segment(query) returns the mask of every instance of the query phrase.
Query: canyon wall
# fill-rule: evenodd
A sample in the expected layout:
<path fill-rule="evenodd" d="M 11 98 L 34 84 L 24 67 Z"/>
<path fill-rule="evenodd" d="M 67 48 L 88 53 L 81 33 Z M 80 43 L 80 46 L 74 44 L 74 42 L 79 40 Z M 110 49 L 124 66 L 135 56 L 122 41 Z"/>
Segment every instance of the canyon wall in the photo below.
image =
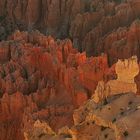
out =
<path fill-rule="evenodd" d="M 0 0 L 0 79 L 0 140 L 32 140 L 36 139 L 61 140 L 89 140 L 93 139 L 102 140 L 107 139 L 120 140 L 127 139 L 134 140 L 139 140 L 139 110 L 139 103 L 140 85 L 139 63 L 140 59 L 140 0 L 23 0 Z"/>
<path fill-rule="evenodd" d="M 32 31 L 33 29 L 37 29 L 41 31 L 46 35 L 50 34 L 56 37 L 63 38 L 68 36 L 69 31 L 69 27 L 71 23 L 71 22 L 78 13 L 84 12 L 85 6 L 86 1 L 82 0 L 23 0 L 0 0 L 0 4 L 1 10 L 0 8 L 0 13 L 1 31 L 2 29 L 1 37 L 4 38 L 3 30 L 5 30 L 7 34 L 11 32 L 15 29 L 25 30 Z"/>
<path fill-rule="evenodd" d="M 23 30 L 27 30 L 30 32 L 36 29 L 47 35 L 51 35 L 56 38 L 71 38 L 76 49 L 77 47 L 79 51 L 86 51 L 87 56 L 100 56 L 102 52 L 108 54 L 109 66 L 116 62 L 120 58 L 128 58 L 133 55 L 137 55 L 138 59 L 140 59 L 139 48 L 139 28 L 140 6 L 140 0 L 111 0 L 113 1 L 108 0 L 104 1 L 105 0 L 45 0 L 24 0 L 24 2 L 21 0 L 1 0 L 0 3 L 0 40 L 4 39 L 16 29 Z"/>
<path fill-rule="evenodd" d="M 101 57 L 95 57 L 87 58 L 85 53 L 80 53 L 75 49 L 74 49 L 71 41 L 67 39 L 62 41 L 58 40 L 54 40 L 51 36 L 45 36 L 39 32 L 35 31 L 30 33 L 25 32 L 21 32 L 17 30 L 17 31 L 10 36 L 9 40 L 0 42 L 0 110 L 0 132 L 1 140 L 19 140 L 19 136 L 21 138 L 20 140 L 24 139 L 23 134 L 23 129 L 31 129 L 34 121 L 38 120 L 47 122 L 50 127 L 56 131 L 60 128 L 66 125 L 71 126 L 73 125 L 73 119 L 72 117 L 74 109 L 78 108 L 81 105 L 91 97 L 93 92 L 96 88 L 98 81 L 104 79 L 108 80 L 113 78 L 113 74 L 109 72 L 110 70 L 108 66 L 107 57 L 104 53 Z"/>

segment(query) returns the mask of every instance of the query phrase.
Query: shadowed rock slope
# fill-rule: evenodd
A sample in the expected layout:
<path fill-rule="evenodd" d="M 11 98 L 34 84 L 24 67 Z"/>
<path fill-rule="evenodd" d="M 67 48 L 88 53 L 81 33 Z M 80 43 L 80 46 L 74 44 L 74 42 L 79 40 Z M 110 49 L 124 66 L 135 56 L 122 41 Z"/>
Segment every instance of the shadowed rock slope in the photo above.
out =
<path fill-rule="evenodd" d="M 103 55 L 99 57 L 95 57 L 87 58 L 85 53 L 80 53 L 75 49 L 73 47 L 71 41 L 67 39 L 62 41 L 58 40 L 54 40 L 51 36 L 45 36 L 37 31 L 29 33 L 16 31 L 9 39 L 8 41 L 4 41 L 0 42 L 0 109 L 0 139 L 3 140 L 23 140 L 23 128 L 32 126 L 32 123 L 36 120 L 46 121 L 56 131 L 60 128 L 66 125 L 72 126 L 73 122 L 72 116 L 74 109 L 78 107 L 83 104 L 83 102 L 90 98 L 97 85 L 99 80 L 113 78 L 113 74 L 109 75 L 109 71 L 107 59 L 107 55 Z"/>

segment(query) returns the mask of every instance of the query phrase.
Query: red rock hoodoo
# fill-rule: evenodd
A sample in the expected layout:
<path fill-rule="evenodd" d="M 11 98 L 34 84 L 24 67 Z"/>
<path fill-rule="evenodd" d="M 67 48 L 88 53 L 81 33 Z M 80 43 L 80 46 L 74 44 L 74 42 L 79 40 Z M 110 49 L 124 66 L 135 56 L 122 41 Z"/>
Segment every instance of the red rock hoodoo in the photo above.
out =
<path fill-rule="evenodd" d="M 139 111 L 140 107 L 140 101 L 139 97 L 140 91 L 140 75 L 139 71 L 140 65 L 140 0 L 0 0 L 0 140 L 116 140 L 139 140 L 140 133 L 139 128 L 140 115 Z"/>
<path fill-rule="evenodd" d="M 37 31 L 29 33 L 16 31 L 9 39 L 10 40 L 1 42 L 0 47 L 1 54 L 2 58 L 0 60 L 1 63 L 0 68 L 0 85 L 1 89 L 0 110 L 1 116 L 0 120 L 2 125 L 0 125 L 0 133 L 1 139 L 14 140 L 18 140 L 20 136 L 22 140 L 23 134 L 22 130 L 25 126 L 28 127 L 29 122 L 33 122 L 38 119 L 47 121 L 52 128 L 56 130 L 65 125 L 71 126 L 73 123 L 72 114 L 73 116 L 73 110 L 81 105 L 88 99 L 89 99 L 96 88 L 98 82 L 106 77 L 106 79 L 109 79 L 109 70 L 106 54 L 99 57 L 95 57 L 87 58 L 85 53 L 78 53 L 76 49 L 73 48 L 71 41 L 67 39 L 62 41 L 58 40 L 56 41 L 50 36 L 45 36 Z M 110 77 L 112 77 L 111 73 Z"/>

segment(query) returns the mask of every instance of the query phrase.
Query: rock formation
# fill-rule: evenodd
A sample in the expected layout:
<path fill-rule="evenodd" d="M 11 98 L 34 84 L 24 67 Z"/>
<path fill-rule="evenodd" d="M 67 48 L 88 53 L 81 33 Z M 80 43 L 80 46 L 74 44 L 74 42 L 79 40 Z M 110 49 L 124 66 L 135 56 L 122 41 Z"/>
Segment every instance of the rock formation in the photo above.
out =
<path fill-rule="evenodd" d="M 103 80 L 104 86 L 109 85 L 113 89 L 111 95 L 109 91 L 108 94 L 103 90 L 98 104 L 100 104 L 104 98 L 101 97 L 108 97 L 105 101 L 120 96 L 120 101 L 126 94 L 125 92 L 136 92 L 136 86 L 140 88 L 138 78 L 135 84 L 134 77 L 139 73 L 139 67 L 137 63 L 137 58 L 133 57 L 127 60 L 119 60 L 118 63 L 109 68 L 108 65 L 107 55 L 103 54 L 98 57 L 86 57 L 85 52 L 81 53 L 74 49 L 71 41 L 67 39 L 63 40 L 56 40 L 49 36 L 45 36 L 37 31 L 29 32 L 24 32 L 16 31 L 5 41 L 0 42 L 0 91 L 0 131 L 1 140 L 17 140 L 26 138 L 27 139 L 32 139 L 39 136 L 40 138 L 61 140 L 64 139 L 77 139 L 80 137 L 87 140 L 95 136 L 80 135 L 84 132 L 88 134 L 86 130 L 85 122 L 81 123 L 85 115 L 75 114 L 73 120 L 73 111 L 84 104 L 88 100 L 88 104 L 92 106 L 96 104 L 93 99 L 89 100 L 94 92 L 96 94 L 92 96 L 98 95 L 96 88 L 98 89 L 98 82 Z M 107 129 L 111 134 L 112 139 L 119 137 L 122 133 L 111 127 Z M 97 128 L 93 125 L 89 130 L 94 128 L 98 133 L 101 126 L 97 124 Z M 43 130 L 42 126 L 51 131 L 51 134 Z M 120 93 L 124 92 L 124 95 L 115 95 Z M 89 113 L 84 110 L 86 113 L 87 119 Z M 137 99 L 137 96 L 132 94 Z M 80 125 L 80 130 L 77 125 Z M 118 76 L 115 81 L 116 75 Z M 35 123 L 40 125 L 34 125 Z M 77 133 L 81 132 L 81 134 Z"/>
<path fill-rule="evenodd" d="M 136 54 L 140 61 L 139 46 L 139 28 L 140 6 L 140 0 L 77 0 L 52 0 L 54 1 L 46 0 L 24 0 L 24 2 L 21 0 L 0 0 L 0 40 L 5 39 L 7 35 L 11 34 L 15 29 L 26 30 L 30 32 L 37 29 L 43 33 L 47 35 L 51 35 L 56 38 L 65 38 L 70 37 L 72 40 L 75 48 L 78 48 L 79 51 L 86 51 L 88 56 L 100 56 L 103 52 L 107 54 L 109 61 L 109 65 L 114 64 L 120 58 L 128 58 Z"/>
<path fill-rule="evenodd" d="M 139 127 L 140 127 L 138 123 L 139 119 L 139 115 L 140 97 L 132 93 L 128 93 L 124 94 L 120 94 L 110 97 L 106 98 L 108 99 L 102 101 L 97 104 L 92 100 L 88 101 L 84 106 L 79 109 L 75 111 L 74 116 L 75 125 L 72 129 L 72 134 L 74 138 L 74 140 L 79 140 L 79 138 L 82 140 L 86 139 L 87 140 L 95 139 L 96 140 L 110 140 L 108 139 L 117 140 L 124 140 L 128 139 L 131 140 L 135 139 L 138 140 L 140 135 L 139 131 Z"/>
<path fill-rule="evenodd" d="M 126 139 L 139 140 L 139 126 L 137 122 L 139 121 L 139 108 L 140 80 L 139 66 L 140 56 L 140 0 L 0 0 L 0 92 L 0 140 L 25 140 L 43 139 L 56 140 L 85 140 L 98 139 L 105 140 L 103 139 L 121 140 Z"/>
<path fill-rule="evenodd" d="M 136 83 L 135 85 L 134 81 L 134 77 L 138 74 L 139 70 L 137 61 L 137 57 L 134 56 L 130 58 L 123 60 L 118 60 L 115 67 L 118 77 L 113 83 L 113 80 L 108 81 L 105 85 L 110 85 L 110 95 L 105 98 L 100 98 L 99 102 L 95 102 L 93 98 L 90 99 L 82 105 L 77 109 L 75 110 L 73 115 L 74 125 L 70 128 L 66 126 L 60 129 L 59 129 L 58 133 L 54 133 L 48 126 L 47 124 L 41 123 L 37 121 L 38 127 L 33 126 L 32 128 L 25 131 L 26 136 L 26 140 L 34 140 L 32 139 L 41 140 L 94 140 L 135 140 L 139 140 L 140 135 L 139 131 L 140 127 L 139 123 L 140 117 L 139 119 L 140 109 L 140 96 L 135 94 Z M 40 131 L 40 126 L 44 126 L 43 129 L 45 128 L 50 129 L 46 132 L 43 130 Z M 105 90 L 102 91 L 102 96 L 106 95 Z M 122 82 L 120 88 L 118 85 L 119 82 Z M 131 86 L 135 89 L 131 91 Z M 123 90 L 123 87 L 126 87 L 126 90 Z M 123 75 L 126 74 L 124 79 L 121 78 L 125 76 Z M 133 84 L 129 87 L 128 84 Z M 115 92 L 113 91 L 115 86 Z"/>
<path fill-rule="evenodd" d="M 49 136 L 53 136 L 52 137 L 56 134 L 55 133 L 50 127 L 47 123 L 43 122 L 41 123 L 38 119 L 34 124 L 33 128 L 32 127 L 33 131 L 31 135 L 32 138 L 29 139 L 33 139 L 37 137 L 40 138 L 41 138 L 45 136 L 46 136 L 46 138 L 43 139 L 50 139 L 48 138 L 50 137 L 47 138 L 47 134 Z M 25 140 L 28 140 L 28 137 L 30 137 L 28 133 L 26 131 L 24 134 Z M 36 129 L 33 129 L 34 127 Z M 34 132 L 34 136 L 33 134 Z"/>
<path fill-rule="evenodd" d="M 125 140 L 129 139 L 130 140 L 134 140 L 134 139 L 138 140 L 140 135 L 139 130 L 140 126 L 138 122 L 139 120 L 140 96 L 138 96 L 132 93 L 127 93 L 123 94 L 119 94 L 111 97 L 106 98 L 108 99 L 103 101 L 96 104 L 92 99 L 90 100 L 74 112 L 74 123 L 75 125 L 70 128 L 66 127 L 63 127 L 63 128 L 59 130 L 58 134 L 54 133 L 48 134 L 49 131 L 45 133 L 43 133 L 44 131 L 37 132 L 41 129 L 34 127 L 27 134 L 26 132 L 27 140 L 32 140 L 34 135 L 34 138 L 37 140 L 43 139 L 41 140 L 93 140 L 91 139 L 98 140 Z"/>
<path fill-rule="evenodd" d="M 133 56 L 133 57 L 128 59 L 122 60 L 118 60 L 118 62 L 116 64 L 115 68 L 117 76 L 117 79 L 115 80 L 111 80 L 106 83 L 104 81 L 100 81 L 95 91 L 95 94 L 93 94 L 93 98 L 95 102 L 99 102 L 101 100 L 110 96 L 122 93 L 127 93 L 131 92 L 133 93 L 137 93 L 137 86 L 135 82 L 134 81 L 135 76 L 138 75 L 139 71 L 139 66 L 137 62 L 137 57 Z"/>
<path fill-rule="evenodd" d="M 15 29 L 26 30 L 31 31 L 35 29 L 39 29 L 41 31 L 45 34 L 53 35 L 56 37 L 63 38 L 68 36 L 69 28 L 71 22 L 78 13 L 84 12 L 85 6 L 86 1 L 76 0 L 52 0 L 54 1 L 46 0 L 34 0 L 24 0 L 24 2 L 21 0 L 15 1 L 17 0 L 10 0 L 12 1 L 6 0 L 0 0 L 0 8 L 1 6 L 0 12 L 1 32 L 1 39 L 5 37 L 5 32 L 8 34 L 14 30 Z M 9 24 L 4 24 L 7 23 Z"/>
<path fill-rule="evenodd" d="M 30 33 L 17 31 L 11 35 L 7 41 L 0 42 L 0 110 L 0 123 L 3 125 L 0 125 L 0 135 L 2 140 L 19 140 L 19 136 L 23 140 L 23 127 L 27 129 L 31 127 L 36 120 L 47 122 L 50 127 L 56 131 L 60 128 L 66 125 L 72 126 L 73 122 L 72 116 L 74 109 L 78 108 L 81 105 L 90 98 L 98 83 L 98 82 L 106 77 L 106 79 L 109 79 L 110 74 L 108 66 L 107 57 L 105 54 L 99 57 L 95 57 L 87 58 L 85 53 L 80 53 L 75 49 L 73 47 L 71 41 L 67 39 L 62 41 L 58 40 L 54 40 L 51 36 L 45 36 L 37 31 L 32 32 Z"/>

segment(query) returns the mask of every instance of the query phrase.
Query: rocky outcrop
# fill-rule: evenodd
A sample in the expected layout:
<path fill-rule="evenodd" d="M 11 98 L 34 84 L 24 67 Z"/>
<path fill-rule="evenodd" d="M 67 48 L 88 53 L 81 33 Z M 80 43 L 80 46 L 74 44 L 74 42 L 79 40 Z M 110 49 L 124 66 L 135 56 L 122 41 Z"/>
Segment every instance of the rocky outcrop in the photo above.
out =
<path fill-rule="evenodd" d="M 74 112 L 73 118 L 74 120 L 74 126 L 70 128 L 66 127 L 61 128 L 58 133 L 59 134 L 50 133 L 50 128 L 48 132 L 44 132 L 44 130 L 39 131 L 41 127 L 32 127 L 32 129 L 27 132 L 26 131 L 26 136 L 27 140 L 31 140 L 34 138 L 38 140 L 42 139 L 44 140 L 48 140 L 52 139 L 57 140 L 89 140 L 93 139 L 98 140 L 107 140 L 111 139 L 116 140 L 125 140 L 129 139 L 131 140 L 135 139 L 138 140 L 140 135 L 139 130 L 140 126 L 137 122 L 139 121 L 139 117 L 140 97 L 132 93 L 126 93 L 124 94 L 120 94 L 113 96 L 109 97 L 105 100 L 98 102 L 100 103 L 95 103 L 92 99 L 90 100 Z M 43 126 L 44 122 L 40 125 Z M 42 128 L 46 128 L 47 124 L 45 127 Z"/>
<path fill-rule="evenodd" d="M 76 125 L 72 128 L 72 134 L 74 138 L 74 140 L 79 140 L 79 138 L 83 140 L 85 139 L 88 140 L 95 139 L 99 140 L 112 139 L 117 140 L 134 139 L 138 140 L 139 138 L 139 124 L 137 123 L 139 120 L 138 115 L 139 117 L 139 105 L 140 97 L 135 95 L 132 93 L 129 93 L 125 94 L 121 94 L 107 98 L 107 100 L 102 101 L 97 104 L 92 100 L 88 101 L 88 103 L 86 104 L 78 110 L 75 111 L 74 116 L 74 120 Z"/>
<path fill-rule="evenodd" d="M 50 127 L 47 123 L 43 122 L 41 122 L 38 120 L 34 123 L 34 127 L 32 129 L 32 134 L 31 135 L 26 132 L 24 132 L 24 134 L 25 140 L 32 139 L 32 140 L 36 138 L 41 139 L 49 139 L 49 135 L 50 137 L 54 137 L 55 133 Z"/>
<path fill-rule="evenodd" d="M 63 127 L 63 128 L 59 130 L 58 134 L 50 133 L 50 128 L 48 132 L 44 132 L 44 130 L 39 131 L 41 127 L 33 127 L 26 135 L 27 140 L 32 140 L 33 136 L 38 140 L 42 139 L 47 140 L 51 139 L 58 140 L 68 140 L 66 139 L 73 140 L 88 140 L 95 139 L 99 140 L 112 139 L 116 140 L 127 139 L 133 140 L 134 139 L 138 140 L 139 138 L 139 124 L 137 123 L 139 120 L 139 115 L 140 97 L 135 95 L 132 93 L 128 93 L 126 94 L 121 94 L 107 98 L 106 102 L 101 102 L 97 104 L 92 100 L 90 100 L 77 110 L 74 113 L 74 122 L 75 124 L 71 129 L 67 127 Z M 43 126 L 44 122 L 40 125 Z M 45 128 L 47 127 L 43 127 L 43 129 Z"/>
<path fill-rule="evenodd" d="M 115 68 L 117 76 L 117 79 L 115 80 L 111 80 L 106 83 L 104 81 L 100 81 L 95 91 L 95 94 L 93 94 L 93 99 L 95 102 L 99 102 L 101 100 L 110 96 L 122 93 L 126 93 L 130 92 L 137 93 L 137 87 L 135 82 L 134 81 L 135 76 L 138 75 L 139 71 L 139 67 L 137 61 L 137 57 L 133 56 L 132 58 L 126 59 L 124 61 L 122 60 L 118 60 L 118 62 L 116 64 Z"/>
<path fill-rule="evenodd" d="M 16 29 L 25 30 L 29 32 L 21 32 L 18 30 L 8 37 L 7 41 L 0 42 L 0 137 L 1 140 L 15 140 L 24 139 L 24 135 L 28 139 L 34 139 L 35 136 L 38 139 L 75 139 L 85 140 L 96 139 L 135 139 L 139 138 L 139 127 L 136 123 L 139 112 L 139 97 L 132 93 L 140 93 L 140 77 L 139 70 L 136 58 L 131 56 L 136 55 L 139 62 L 140 58 L 139 49 L 140 45 L 139 41 L 140 23 L 138 19 L 140 16 L 140 0 L 105 0 L 28 0 L 0 0 L 0 40 L 4 39 Z M 110 105 L 113 110 L 109 115 L 105 105 Z M 63 38 L 70 37 L 72 43 L 69 39 L 61 40 L 55 40 L 52 36 L 56 38 Z M 74 109 L 80 107 L 78 113 L 74 113 L 74 119 L 72 118 Z M 43 33 L 50 36 L 46 36 L 35 30 L 36 28 Z M 117 107 L 123 108 L 124 112 L 120 112 Z M 128 124 L 128 131 L 124 126 Z M 131 107 L 131 102 L 134 102 L 134 106 Z M 85 52 L 79 53 L 77 49 Z M 133 133 L 129 135 L 131 128 Z M 122 120 L 126 121 L 123 126 Z M 69 127 L 61 128 L 66 125 Z M 117 59 L 126 59 L 122 61 Z M 54 132 L 59 130 L 58 134 Z M 52 132 L 51 128 L 56 131 Z M 89 58 L 86 56 L 94 56 Z M 130 102 L 128 106 L 127 102 Z M 47 129 L 46 131 L 42 127 Z"/>

